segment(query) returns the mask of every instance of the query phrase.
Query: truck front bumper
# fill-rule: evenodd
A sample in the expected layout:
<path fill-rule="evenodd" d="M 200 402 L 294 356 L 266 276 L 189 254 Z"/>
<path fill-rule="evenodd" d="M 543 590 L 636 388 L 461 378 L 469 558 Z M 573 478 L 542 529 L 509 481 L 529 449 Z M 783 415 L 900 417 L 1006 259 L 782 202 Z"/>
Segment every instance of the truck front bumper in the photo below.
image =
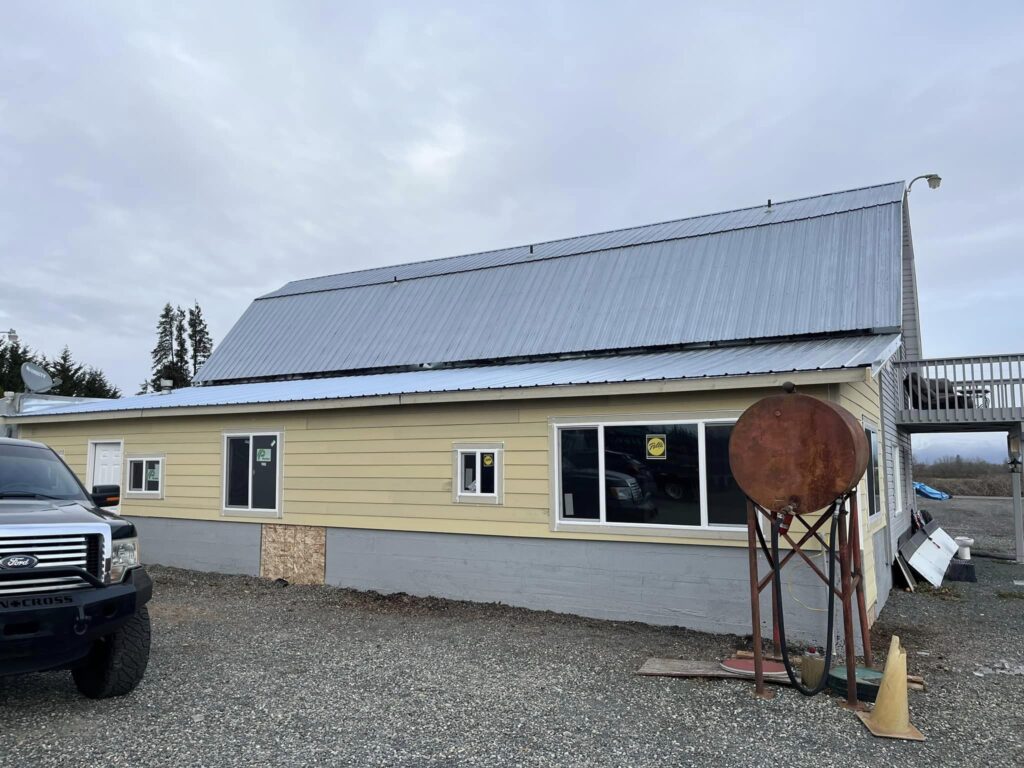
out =
<path fill-rule="evenodd" d="M 97 588 L 84 588 L 61 593 L 0 597 L 0 675 L 18 674 L 67 667 L 87 655 L 94 641 L 115 631 L 139 611 L 152 597 L 152 580 L 141 566 L 130 570 L 121 583 Z"/>

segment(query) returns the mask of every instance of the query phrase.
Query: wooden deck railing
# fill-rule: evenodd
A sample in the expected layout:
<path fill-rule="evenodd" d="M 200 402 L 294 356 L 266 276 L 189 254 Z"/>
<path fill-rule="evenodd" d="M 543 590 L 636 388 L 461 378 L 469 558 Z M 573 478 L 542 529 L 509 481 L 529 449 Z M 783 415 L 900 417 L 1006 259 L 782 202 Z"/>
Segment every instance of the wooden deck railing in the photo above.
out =
<path fill-rule="evenodd" d="M 968 425 L 1001 424 L 1024 421 L 1024 354 L 1015 354 L 902 361 L 895 362 L 900 407 L 898 421 L 905 424 Z"/>

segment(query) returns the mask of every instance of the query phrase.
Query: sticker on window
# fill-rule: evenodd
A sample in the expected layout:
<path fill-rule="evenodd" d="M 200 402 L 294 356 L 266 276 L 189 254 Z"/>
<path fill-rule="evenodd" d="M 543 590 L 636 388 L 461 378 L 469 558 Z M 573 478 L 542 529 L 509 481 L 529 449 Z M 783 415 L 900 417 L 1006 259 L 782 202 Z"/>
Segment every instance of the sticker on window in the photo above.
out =
<path fill-rule="evenodd" d="M 482 455 L 482 462 L 485 467 L 489 467 L 493 466 L 494 462 L 494 454 L 486 453 Z"/>
<path fill-rule="evenodd" d="M 269 463 L 272 459 L 272 452 L 271 448 L 256 448 L 256 462 L 263 464 Z"/>
<path fill-rule="evenodd" d="M 159 466 L 148 466 L 146 473 L 146 481 L 159 481 Z"/>
<path fill-rule="evenodd" d="M 667 458 L 667 440 L 665 434 L 648 434 L 646 437 L 646 458 L 650 460 L 662 460 Z"/>

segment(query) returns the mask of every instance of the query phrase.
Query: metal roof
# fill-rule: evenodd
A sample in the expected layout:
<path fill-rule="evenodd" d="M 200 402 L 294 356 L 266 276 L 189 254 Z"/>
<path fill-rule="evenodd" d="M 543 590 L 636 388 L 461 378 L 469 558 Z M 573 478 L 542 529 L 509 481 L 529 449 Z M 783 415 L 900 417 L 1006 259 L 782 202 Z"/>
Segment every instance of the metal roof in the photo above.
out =
<path fill-rule="evenodd" d="M 414 371 L 187 388 L 165 393 L 36 408 L 18 418 L 156 410 L 186 407 L 229 406 L 374 397 L 396 395 L 499 390 L 593 384 L 659 381 L 879 366 L 894 354 L 900 338 L 898 334 L 888 334 L 697 349 L 653 354 L 579 358 L 528 363 Z"/>
<path fill-rule="evenodd" d="M 472 361 L 483 361 L 813 334 L 899 329 L 901 318 L 901 209 L 903 182 L 515 248 L 297 281 L 253 301 L 195 378 L 200 383 Z"/>

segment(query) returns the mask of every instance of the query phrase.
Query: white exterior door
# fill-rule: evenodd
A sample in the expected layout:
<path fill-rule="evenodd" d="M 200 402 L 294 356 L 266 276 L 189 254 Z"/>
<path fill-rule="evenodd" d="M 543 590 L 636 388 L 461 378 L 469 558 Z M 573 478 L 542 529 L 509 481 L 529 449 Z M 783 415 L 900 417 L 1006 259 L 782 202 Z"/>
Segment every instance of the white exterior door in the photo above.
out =
<path fill-rule="evenodd" d="M 93 487 L 97 485 L 121 485 L 122 447 L 121 442 L 96 442 L 91 444 L 91 475 L 88 489 L 91 493 Z M 115 512 L 119 511 L 119 507 L 109 509 Z"/>

